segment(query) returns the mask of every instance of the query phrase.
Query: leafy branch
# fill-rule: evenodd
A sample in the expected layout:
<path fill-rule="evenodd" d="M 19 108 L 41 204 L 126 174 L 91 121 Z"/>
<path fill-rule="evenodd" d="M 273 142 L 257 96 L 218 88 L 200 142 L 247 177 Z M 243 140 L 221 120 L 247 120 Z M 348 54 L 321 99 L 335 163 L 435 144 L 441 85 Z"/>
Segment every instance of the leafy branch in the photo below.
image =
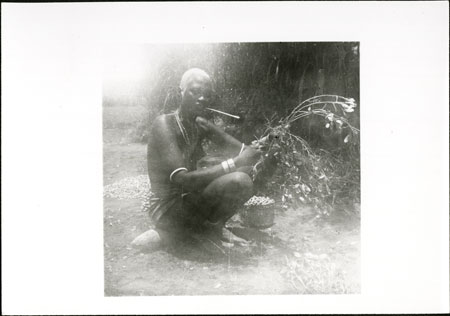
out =
<path fill-rule="evenodd" d="M 298 201 L 306 204 L 310 204 L 327 214 L 334 205 L 349 199 L 356 200 L 359 196 L 359 163 L 357 157 L 344 155 L 345 148 L 339 148 L 338 153 L 332 154 L 324 149 L 313 149 L 305 139 L 291 132 L 291 126 L 300 119 L 306 119 L 316 116 L 324 118 L 326 122 L 323 129 L 331 129 L 332 125 L 336 127 L 336 131 L 346 130 L 349 134 L 345 136 L 344 143 L 348 146 L 359 146 L 356 142 L 348 143 L 349 138 L 356 139 L 355 135 L 359 133 L 359 129 L 351 125 L 345 116 L 353 111 L 356 106 L 354 99 L 333 95 L 320 95 L 308 99 L 299 104 L 288 116 L 279 120 L 277 125 L 273 127 L 273 120 L 269 121 L 263 136 L 252 143 L 253 146 L 263 151 L 263 155 L 253 168 L 253 178 L 259 190 L 268 193 L 281 193 L 281 200 L 285 208 L 288 201 Z"/>

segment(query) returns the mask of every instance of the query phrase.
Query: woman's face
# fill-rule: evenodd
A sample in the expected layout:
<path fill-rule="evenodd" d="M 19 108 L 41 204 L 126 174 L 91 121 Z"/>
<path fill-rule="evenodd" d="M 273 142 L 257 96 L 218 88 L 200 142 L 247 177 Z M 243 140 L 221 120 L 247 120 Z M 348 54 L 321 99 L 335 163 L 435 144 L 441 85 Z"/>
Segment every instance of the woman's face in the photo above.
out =
<path fill-rule="evenodd" d="M 211 80 L 208 78 L 204 78 L 196 77 L 191 80 L 187 83 L 186 88 L 183 94 L 182 99 L 182 106 L 184 111 L 188 114 L 193 117 L 204 116 L 206 111 L 206 107 L 210 107 L 213 97 L 213 93 Z"/>

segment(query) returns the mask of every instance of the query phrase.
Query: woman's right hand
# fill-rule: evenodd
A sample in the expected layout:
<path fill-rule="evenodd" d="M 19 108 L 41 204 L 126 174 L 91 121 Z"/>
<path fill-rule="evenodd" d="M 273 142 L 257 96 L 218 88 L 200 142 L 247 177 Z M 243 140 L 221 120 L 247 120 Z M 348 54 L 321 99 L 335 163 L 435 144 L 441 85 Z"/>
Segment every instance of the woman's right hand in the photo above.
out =
<path fill-rule="evenodd" d="M 249 146 L 245 146 L 244 149 L 240 155 L 235 158 L 235 162 L 237 166 L 241 167 L 242 166 L 251 166 L 255 164 L 258 160 L 260 157 L 262 153 L 260 151 Z"/>

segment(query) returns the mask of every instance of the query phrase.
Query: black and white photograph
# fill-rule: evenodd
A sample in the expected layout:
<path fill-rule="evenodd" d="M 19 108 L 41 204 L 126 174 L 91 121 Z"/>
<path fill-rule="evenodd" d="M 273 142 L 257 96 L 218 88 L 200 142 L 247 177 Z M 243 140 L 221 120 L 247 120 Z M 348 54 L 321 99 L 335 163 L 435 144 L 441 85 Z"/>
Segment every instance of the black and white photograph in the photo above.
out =
<path fill-rule="evenodd" d="M 244 43 L 143 45 L 131 47 L 110 47 L 106 50 L 103 89 L 103 136 L 105 295 L 194 295 L 279 294 L 347 294 L 360 292 L 360 205 L 359 42 L 297 42 L 293 43 Z"/>
<path fill-rule="evenodd" d="M 216 1 L 168 2 L 41 2 L 35 3 L 1 2 L 1 42 L 2 208 L 1 217 L 2 313 L 6 315 L 43 315 L 316 314 L 386 314 L 449 313 L 449 259 L 449 1 L 277 1 L 227 2 Z"/>

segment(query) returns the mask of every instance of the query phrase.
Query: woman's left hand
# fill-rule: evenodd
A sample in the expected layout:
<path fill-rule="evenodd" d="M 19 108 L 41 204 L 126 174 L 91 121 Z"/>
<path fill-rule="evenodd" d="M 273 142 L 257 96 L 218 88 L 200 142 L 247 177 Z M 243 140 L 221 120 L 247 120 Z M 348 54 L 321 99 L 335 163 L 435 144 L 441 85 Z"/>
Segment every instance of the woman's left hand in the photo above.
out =
<path fill-rule="evenodd" d="M 209 132 L 210 128 L 210 124 L 211 124 L 208 120 L 202 117 L 198 116 L 197 116 L 195 120 L 195 121 L 197 125 L 202 131 L 203 132 Z"/>

